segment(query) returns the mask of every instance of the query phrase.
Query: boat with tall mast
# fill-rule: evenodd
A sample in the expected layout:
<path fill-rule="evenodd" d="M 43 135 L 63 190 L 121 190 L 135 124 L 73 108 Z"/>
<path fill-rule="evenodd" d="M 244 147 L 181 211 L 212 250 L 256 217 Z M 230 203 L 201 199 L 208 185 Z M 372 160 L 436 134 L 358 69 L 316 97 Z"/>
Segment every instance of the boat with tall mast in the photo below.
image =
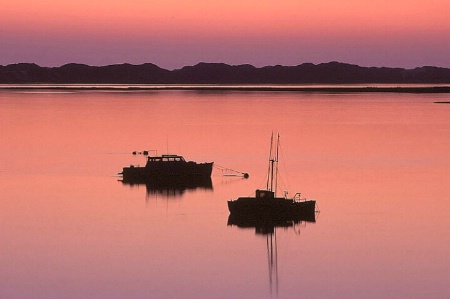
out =
<path fill-rule="evenodd" d="M 284 197 L 276 197 L 278 169 L 278 160 L 280 135 L 278 133 L 275 148 L 274 145 L 274 139 L 272 133 L 270 148 L 268 174 L 266 186 L 266 190 L 256 189 L 254 197 L 239 197 L 237 200 L 228 200 L 228 207 L 230 214 L 242 218 L 259 219 L 286 220 L 307 219 L 312 222 L 315 218 L 316 200 L 300 199 L 300 193 L 296 193 L 293 198 L 287 198 L 287 192 Z"/>

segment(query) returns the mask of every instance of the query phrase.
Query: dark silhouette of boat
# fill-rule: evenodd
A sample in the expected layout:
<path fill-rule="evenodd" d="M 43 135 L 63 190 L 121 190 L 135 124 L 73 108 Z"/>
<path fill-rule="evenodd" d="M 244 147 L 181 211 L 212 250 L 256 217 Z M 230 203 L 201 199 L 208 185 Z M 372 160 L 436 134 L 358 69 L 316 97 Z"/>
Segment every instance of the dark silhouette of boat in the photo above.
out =
<path fill-rule="evenodd" d="M 172 155 L 148 156 L 148 151 L 141 152 L 147 157 L 146 166 L 137 166 L 131 165 L 123 168 L 123 170 L 121 174 L 125 183 L 129 182 L 144 183 L 150 180 L 154 182 L 164 183 L 165 182 L 176 182 L 180 181 L 187 182 L 195 182 L 200 181 L 204 178 L 210 178 L 213 166 L 213 162 L 203 163 L 199 163 L 192 161 L 186 161 L 181 155 Z"/>
<path fill-rule="evenodd" d="M 284 197 L 276 197 L 278 165 L 279 134 L 276 142 L 275 153 L 273 153 L 273 134 L 272 134 L 269 158 L 269 166 L 266 190 L 261 190 L 257 189 L 254 197 L 239 197 L 238 199 L 228 201 L 228 207 L 231 215 L 237 215 L 249 219 L 270 219 L 274 221 L 305 219 L 315 217 L 315 212 L 316 200 L 300 199 L 300 193 L 296 193 L 293 198 L 289 199 L 286 192 Z"/>

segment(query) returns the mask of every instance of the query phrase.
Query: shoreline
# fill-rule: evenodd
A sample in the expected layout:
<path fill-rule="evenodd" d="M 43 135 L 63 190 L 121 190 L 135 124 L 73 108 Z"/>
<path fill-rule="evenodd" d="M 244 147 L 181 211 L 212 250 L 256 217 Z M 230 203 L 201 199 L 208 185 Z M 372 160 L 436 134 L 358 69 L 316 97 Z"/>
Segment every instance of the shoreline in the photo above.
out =
<path fill-rule="evenodd" d="M 275 92 L 336 93 L 450 93 L 450 85 L 438 86 L 440 85 L 420 86 L 349 86 L 331 85 L 321 86 L 317 85 L 313 86 L 277 85 L 176 85 L 174 84 L 160 85 L 106 84 L 65 84 L 58 85 L 40 84 L 0 85 L 0 90 L 25 91 L 29 90 L 58 91 L 116 91 L 120 92 L 133 91 L 159 91 L 163 90 L 196 91 L 244 91 Z"/>

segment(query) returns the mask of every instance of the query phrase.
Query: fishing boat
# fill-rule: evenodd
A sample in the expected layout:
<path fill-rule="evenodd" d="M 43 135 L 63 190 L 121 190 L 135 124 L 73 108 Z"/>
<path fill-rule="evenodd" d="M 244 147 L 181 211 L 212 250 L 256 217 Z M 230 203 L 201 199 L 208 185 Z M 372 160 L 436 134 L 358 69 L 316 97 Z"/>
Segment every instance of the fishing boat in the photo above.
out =
<path fill-rule="evenodd" d="M 239 218 L 254 219 L 290 220 L 303 219 L 313 220 L 315 216 L 316 201 L 304 199 L 300 198 L 300 193 L 296 193 L 293 198 L 287 198 L 287 191 L 284 197 L 277 197 L 276 192 L 277 187 L 279 143 L 280 136 L 278 133 L 275 149 L 272 133 L 269 158 L 269 165 L 266 188 L 265 190 L 257 189 L 254 197 L 240 197 L 235 200 L 228 200 L 229 213 Z"/>
<path fill-rule="evenodd" d="M 183 156 L 177 155 L 159 155 L 152 156 L 148 155 L 148 151 L 142 152 L 142 154 L 148 157 L 145 166 L 139 166 L 131 165 L 123 168 L 121 174 L 124 182 L 133 182 L 135 183 L 151 181 L 168 182 L 176 182 L 181 181 L 194 182 L 201 181 L 204 179 L 210 179 L 213 166 L 213 162 L 198 163 L 193 161 L 186 161 Z"/>

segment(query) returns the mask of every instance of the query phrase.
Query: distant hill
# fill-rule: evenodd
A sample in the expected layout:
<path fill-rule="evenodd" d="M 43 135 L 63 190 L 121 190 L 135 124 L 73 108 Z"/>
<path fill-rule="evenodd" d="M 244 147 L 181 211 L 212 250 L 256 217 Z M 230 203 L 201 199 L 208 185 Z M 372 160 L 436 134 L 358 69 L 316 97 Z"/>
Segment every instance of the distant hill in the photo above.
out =
<path fill-rule="evenodd" d="M 60 84 L 347 84 L 370 83 L 381 84 L 385 83 L 406 84 L 450 84 L 450 69 L 437 67 L 427 66 L 412 69 L 377 67 L 362 67 L 357 65 L 335 62 L 318 64 L 306 63 L 295 66 L 267 66 L 259 68 L 247 64 L 241 65 L 229 65 L 222 63 L 201 63 L 175 70 L 167 70 L 150 63 L 138 65 L 122 64 L 103 66 L 90 66 L 82 64 L 67 64 L 60 67 L 42 67 L 35 64 L 23 63 L 0 66 L 0 84 L 9 84 L 39 83 Z"/>

